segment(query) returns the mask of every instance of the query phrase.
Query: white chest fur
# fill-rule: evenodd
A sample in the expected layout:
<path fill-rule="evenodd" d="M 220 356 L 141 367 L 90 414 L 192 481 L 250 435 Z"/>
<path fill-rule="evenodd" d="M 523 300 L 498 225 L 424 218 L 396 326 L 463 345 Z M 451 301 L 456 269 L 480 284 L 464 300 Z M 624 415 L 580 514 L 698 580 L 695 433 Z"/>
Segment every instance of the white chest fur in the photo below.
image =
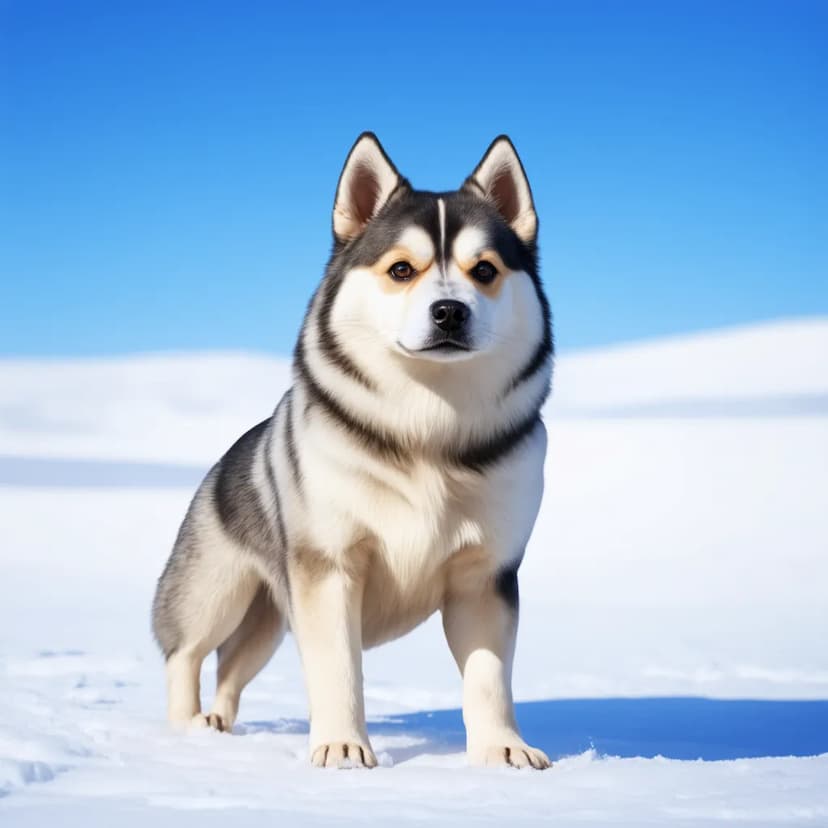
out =
<path fill-rule="evenodd" d="M 539 507 L 543 486 L 542 470 L 546 444 L 545 430 L 540 427 L 506 459 L 481 473 L 456 469 L 431 459 L 416 458 L 404 464 L 393 463 L 367 450 L 362 451 L 322 417 L 310 423 L 302 441 L 302 465 L 305 478 L 302 533 L 313 548 L 334 558 L 344 555 L 356 543 L 366 539 L 375 543 L 375 551 L 402 582 L 432 573 L 457 551 L 470 546 L 486 547 L 496 568 L 519 558 L 527 541 Z"/>

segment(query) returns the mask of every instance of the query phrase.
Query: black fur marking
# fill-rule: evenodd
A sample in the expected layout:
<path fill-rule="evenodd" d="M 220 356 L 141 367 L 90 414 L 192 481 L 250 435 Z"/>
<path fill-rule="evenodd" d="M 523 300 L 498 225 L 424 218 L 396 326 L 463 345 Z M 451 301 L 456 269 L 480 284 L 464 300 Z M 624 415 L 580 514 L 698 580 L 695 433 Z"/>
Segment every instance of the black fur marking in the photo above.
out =
<path fill-rule="evenodd" d="M 525 366 L 508 385 L 504 396 L 514 390 L 524 382 L 532 378 L 547 362 L 553 355 L 554 347 L 552 338 L 551 327 L 547 318 L 547 322 L 545 326 L 544 336 L 534 353 Z"/>
<path fill-rule="evenodd" d="M 499 571 L 495 578 L 495 590 L 497 594 L 507 605 L 513 611 L 517 611 L 519 607 L 518 563 L 509 566 Z"/>
<path fill-rule="evenodd" d="M 473 226 L 483 230 L 488 240 L 511 270 L 526 272 L 534 282 L 537 278 L 538 267 L 535 245 L 525 245 L 509 226 L 505 223 L 495 207 L 489 202 L 468 191 L 459 192 L 442 195 L 446 204 L 446 246 L 450 249 L 456 237 L 464 227 Z"/>
<path fill-rule="evenodd" d="M 542 288 L 539 278 L 535 276 L 533 281 L 538 299 L 541 307 L 544 324 L 544 334 L 542 339 L 532 356 L 526 364 L 507 386 L 504 397 L 517 388 L 524 382 L 532 378 L 550 360 L 554 358 L 554 343 L 552 329 L 551 311 L 548 300 Z"/>
<path fill-rule="evenodd" d="M 401 462 L 406 458 L 407 454 L 396 440 L 365 423 L 350 413 L 325 389 L 321 386 L 305 361 L 301 339 L 295 353 L 295 365 L 299 374 L 303 381 L 311 403 L 317 405 L 334 420 L 341 425 L 362 444 L 376 452 L 384 458 Z"/>
<path fill-rule="evenodd" d="M 287 536 L 282 511 L 282 506 L 272 461 L 273 426 L 276 420 L 271 420 L 271 426 L 268 433 L 265 449 L 265 462 L 267 478 L 273 494 L 277 525 L 280 540 L 283 550 L 287 551 Z"/>
<path fill-rule="evenodd" d="M 295 352 L 295 366 L 305 386 L 309 398 L 305 410 L 306 416 L 313 405 L 317 405 L 344 428 L 362 444 L 373 450 L 383 457 L 401 463 L 409 459 L 409 454 L 396 440 L 365 423 L 344 409 L 334 397 L 320 385 L 309 369 L 304 357 L 304 350 L 300 339 Z M 471 444 L 459 451 L 447 455 L 446 461 L 481 473 L 505 457 L 533 432 L 541 420 L 539 411 L 548 393 L 548 389 L 544 389 L 531 414 L 510 428 L 492 435 L 483 440 Z"/>
<path fill-rule="evenodd" d="M 450 459 L 458 465 L 480 472 L 500 461 L 532 433 L 541 422 L 540 413 L 536 410 L 530 415 L 507 430 L 492 435 L 484 440 L 469 446 Z"/>
<path fill-rule="evenodd" d="M 302 477 L 295 440 L 293 424 L 293 394 L 292 389 L 285 396 L 285 431 L 284 431 L 287 455 L 291 470 L 293 481 L 296 488 L 301 494 L 302 484 Z"/>
<path fill-rule="evenodd" d="M 369 390 L 376 390 L 376 385 L 353 361 L 343 349 L 335 333 L 331 328 L 330 318 L 334 303 L 342 280 L 327 280 L 322 296 L 318 317 L 318 339 L 320 348 L 329 361 L 339 368 L 343 373 L 361 385 Z"/>
<path fill-rule="evenodd" d="M 397 243 L 401 228 L 414 224 L 422 227 L 435 239 L 439 232 L 437 219 L 436 194 L 413 191 L 406 182 L 398 187 L 392 196 L 367 226 L 364 232 L 346 245 L 335 245 L 325 276 L 325 282 L 335 282 L 337 289 L 345 274 L 354 267 L 369 267 L 375 264 L 387 250 Z"/>
<path fill-rule="evenodd" d="M 226 531 L 239 543 L 260 552 L 270 552 L 275 541 L 272 524 L 262 506 L 257 488 L 252 479 L 256 451 L 264 438 L 269 444 L 272 419 L 267 419 L 248 431 L 233 445 L 219 462 L 213 493 L 214 503 L 219 517 Z M 284 535 L 279 502 L 268 451 L 266 458 L 268 476 L 272 485 L 278 520 L 279 538 L 284 545 Z"/>
<path fill-rule="evenodd" d="M 270 421 L 265 420 L 251 429 L 236 441 L 219 462 L 217 476 L 213 492 L 216 509 L 222 523 L 229 534 L 242 543 L 247 544 L 256 524 L 266 524 L 257 492 L 250 478 L 256 449 L 260 440 L 265 435 Z"/>

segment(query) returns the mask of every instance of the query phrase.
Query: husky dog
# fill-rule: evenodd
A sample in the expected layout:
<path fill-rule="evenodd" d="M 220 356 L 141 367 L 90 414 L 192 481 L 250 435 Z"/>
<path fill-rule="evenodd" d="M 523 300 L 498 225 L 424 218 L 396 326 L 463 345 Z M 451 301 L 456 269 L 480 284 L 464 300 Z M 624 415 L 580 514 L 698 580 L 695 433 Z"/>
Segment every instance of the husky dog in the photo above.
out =
<path fill-rule="evenodd" d="M 539 413 L 550 386 L 552 351 L 550 312 L 539 278 L 536 245 L 538 224 L 529 184 L 511 141 L 499 136 L 459 190 L 440 193 L 416 191 L 396 169 L 373 134 L 365 133 L 355 143 L 340 175 L 333 212 L 333 249 L 323 280 L 310 303 L 294 354 L 293 383 L 271 417 L 243 435 L 209 472 L 194 497 L 158 585 L 153 608 L 154 633 L 166 658 L 169 720 L 231 730 L 243 688 L 269 660 L 288 628 L 295 634 L 303 665 L 310 706 L 310 759 L 315 766 L 375 766 L 364 714 L 361 651 L 401 636 L 440 609 L 447 641 L 463 677 L 463 708 L 469 762 L 542 769 L 551 765 L 546 755 L 521 739 L 513 711 L 511 672 L 518 619 L 518 569 L 539 508 L 547 437 Z M 201 713 L 199 678 L 204 657 L 218 649 L 218 690 L 210 713 Z"/>

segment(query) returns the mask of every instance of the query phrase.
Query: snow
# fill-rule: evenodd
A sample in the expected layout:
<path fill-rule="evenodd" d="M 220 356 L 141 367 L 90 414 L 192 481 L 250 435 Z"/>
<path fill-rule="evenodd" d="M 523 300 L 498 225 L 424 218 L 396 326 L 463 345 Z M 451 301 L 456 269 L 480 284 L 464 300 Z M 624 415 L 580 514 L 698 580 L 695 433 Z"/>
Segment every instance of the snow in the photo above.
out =
<path fill-rule="evenodd" d="M 291 825 L 348 824 L 366 816 L 400 823 L 605 825 L 828 824 L 828 554 L 828 320 L 809 318 L 561 356 L 558 360 L 554 398 L 545 412 L 551 440 L 544 505 L 521 573 L 522 613 L 515 679 L 518 716 L 528 737 L 559 759 L 549 773 L 468 769 L 463 758 L 459 681 L 436 618 L 402 640 L 365 655 L 366 692 L 372 740 L 384 766 L 372 772 L 316 772 L 306 764 L 306 707 L 298 658 L 291 638 L 245 693 L 236 734 L 169 732 L 164 723 L 163 669 L 149 634 L 148 610 L 154 585 L 198 476 L 243 430 L 267 415 L 290 377 L 286 360 L 246 354 L 151 355 L 109 360 L 0 360 L 0 725 L 0 825 L 209 825 L 228 818 L 240 826 L 288 818 Z M 204 671 L 205 699 L 213 683 L 210 663 Z"/>

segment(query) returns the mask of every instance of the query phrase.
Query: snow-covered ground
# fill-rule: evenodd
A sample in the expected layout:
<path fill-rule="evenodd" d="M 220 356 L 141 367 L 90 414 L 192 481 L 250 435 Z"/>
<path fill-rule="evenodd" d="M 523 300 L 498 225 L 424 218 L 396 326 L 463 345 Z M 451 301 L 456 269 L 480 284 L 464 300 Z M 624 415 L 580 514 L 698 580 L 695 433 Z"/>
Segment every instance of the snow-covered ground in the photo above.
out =
<path fill-rule="evenodd" d="M 244 694 L 237 734 L 173 734 L 164 726 L 163 666 L 149 636 L 148 610 L 154 584 L 198 477 L 244 429 L 266 416 L 289 379 L 285 360 L 239 354 L 155 356 L 100 360 L 0 360 L 0 745 L 0 825 L 210 825 L 229 818 L 238 826 L 288 820 L 290 825 L 349 824 L 365 817 L 399 822 L 547 824 L 828 825 L 828 319 L 793 321 L 562 356 L 546 416 L 551 438 L 544 506 L 522 571 L 522 617 L 515 676 L 518 715 L 529 738 L 560 759 L 549 773 L 465 769 L 456 671 L 435 618 L 410 636 L 366 655 L 365 674 L 372 738 L 385 767 L 366 773 L 315 772 L 305 763 L 306 709 L 297 655 L 290 639 Z"/>

